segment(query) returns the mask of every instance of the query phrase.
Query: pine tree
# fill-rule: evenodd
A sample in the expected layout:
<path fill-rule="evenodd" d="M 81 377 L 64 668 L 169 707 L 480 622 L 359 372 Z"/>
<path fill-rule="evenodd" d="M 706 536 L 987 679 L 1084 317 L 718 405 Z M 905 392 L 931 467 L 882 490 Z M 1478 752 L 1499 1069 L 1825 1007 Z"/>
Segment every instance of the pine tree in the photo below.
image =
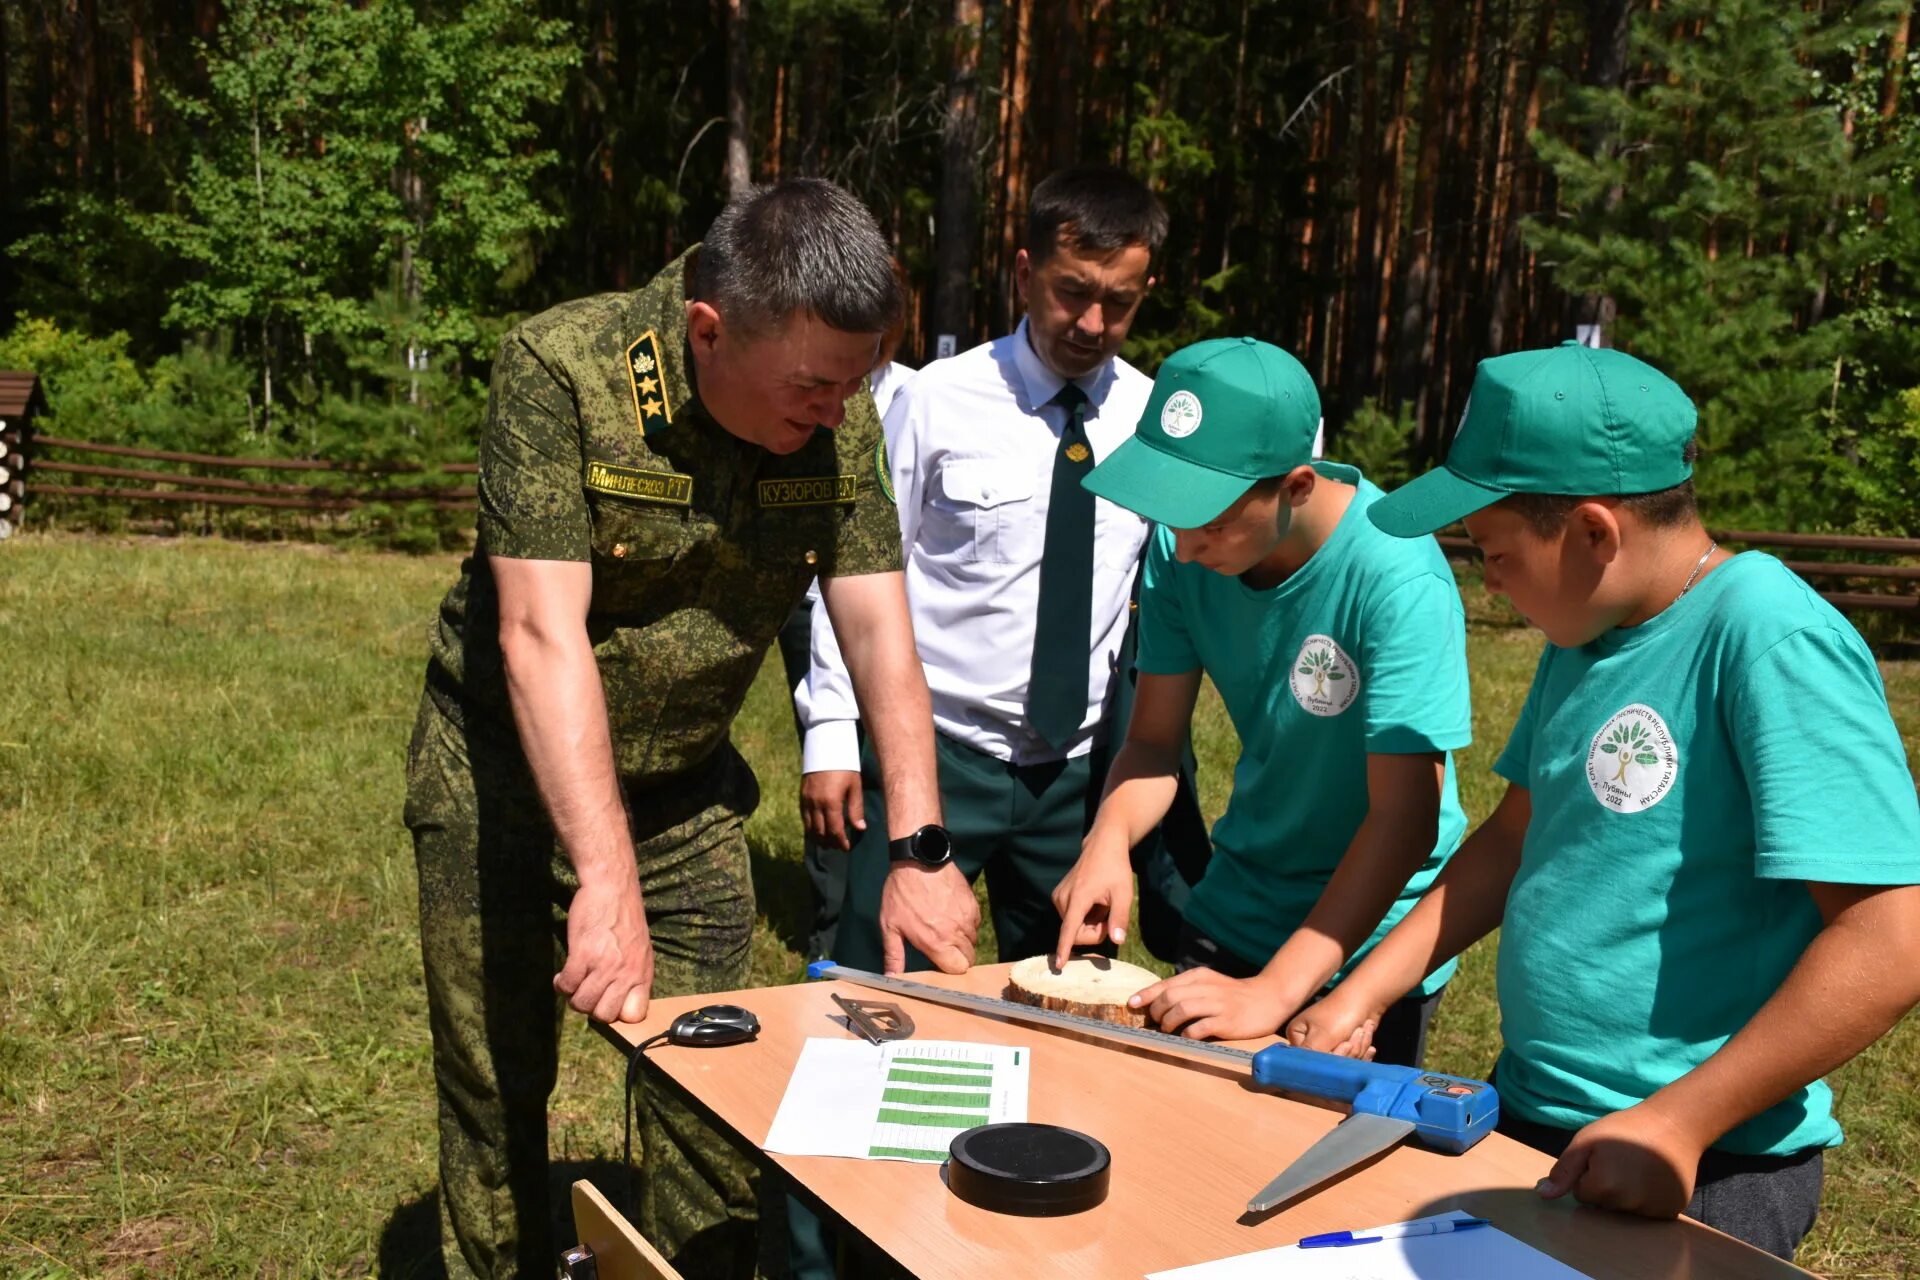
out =
<path fill-rule="evenodd" d="M 1782 6 L 1763 0 L 1681 0 L 1635 16 L 1628 82 L 1615 88 L 1571 88 L 1556 131 L 1536 132 L 1534 143 L 1560 183 L 1560 211 L 1530 224 L 1527 236 L 1569 292 L 1611 296 L 1619 310 L 1611 341 L 1654 363 L 1678 382 L 1700 406 L 1701 488 L 1709 514 L 1728 525 L 1813 526 L 1832 515 L 1830 484 L 1843 464 L 1830 418 L 1836 360 L 1843 360 L 1851 322 L 1836 312 L 1828 282 L 1850 277 L 1870 248 L 1847 226 L 1850 210 L 1863 209 L 1876 183 L 1826 85 L 1835 73 L 1851 79 L 1858 51 L 1884 41 L 1900 5 Z M 1613 145 L 1592 149 L 1574 140 L 1611 137 Z"/>

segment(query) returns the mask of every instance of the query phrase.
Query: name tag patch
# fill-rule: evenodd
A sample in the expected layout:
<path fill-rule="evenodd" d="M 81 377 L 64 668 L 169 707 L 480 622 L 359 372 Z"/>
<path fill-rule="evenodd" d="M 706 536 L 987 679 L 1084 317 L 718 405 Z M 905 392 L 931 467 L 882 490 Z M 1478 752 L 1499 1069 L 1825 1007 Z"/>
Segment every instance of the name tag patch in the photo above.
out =
<path fill-rule="evenodd" d="M 763 507 L 781 507 L 853 503 L 856 499 L 857 476 L 850 474 L 761 480 L 757 487 L 759 505 Z"/>
<path fill-rule="evenodd" d="M 669 505 L 690 506 L 693 489 L 692 476 L 670 472 L 644 470 L 591 461 L 588 466 L 585 482 L 586 489 L 623 498 Z"/>

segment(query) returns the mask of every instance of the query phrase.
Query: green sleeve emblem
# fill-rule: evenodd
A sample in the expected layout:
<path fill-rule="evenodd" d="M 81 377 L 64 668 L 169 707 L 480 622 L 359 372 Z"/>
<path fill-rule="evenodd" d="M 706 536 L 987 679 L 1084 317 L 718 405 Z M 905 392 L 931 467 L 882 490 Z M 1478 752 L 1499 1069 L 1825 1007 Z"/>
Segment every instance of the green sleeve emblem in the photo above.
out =
<path fill-rule="evenodd" d="M 876 445 L 874 453 L 877 479 L 881 493 L 890 504 L 897 505 L 894 489 L 891 481 L 889 460 L 887 454 L 884 436 Z"/>

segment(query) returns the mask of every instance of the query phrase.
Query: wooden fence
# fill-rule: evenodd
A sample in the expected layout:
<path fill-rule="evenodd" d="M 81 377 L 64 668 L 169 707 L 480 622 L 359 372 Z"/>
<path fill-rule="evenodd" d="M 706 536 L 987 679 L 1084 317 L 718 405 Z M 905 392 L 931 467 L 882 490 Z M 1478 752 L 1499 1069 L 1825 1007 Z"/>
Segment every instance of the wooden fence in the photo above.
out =
<path fill-rule="evenodd" d="M 141 503 L 189 504 L 327 513 L 347 512 L 375 504 L 427 504 L 436 511 L 474 510 L 476 489 L 447 479 L 477 474 L 476 464 L 357 463 L 298 459 L 246 458 L 144 449 L 35 434 L 29 430 L 0 433 L 0 520 L 10 516 L 16 525 L 27 494 Z M 1920 538 L 1887 538 L 1722 529 L 1713 535 L 1724 543 L 1783 552 L 1786 563 L 1839 608 L 1920 614 Z M 204 470 L 326 473 L 327 481 L 301 484 L 198 473 Z M 92 454 L 195 468 L 187 472 L 70 461 L 52 454 Z M 1449 532 L 1439 539 L 1445 551 L 1457 559 L 1479 555 L 1468 539 Z M 70 477 L 92 483 L 46 482 L 44 476 Z M 423 478 L 425 483 L 395 484 L 402 477 Z M 1812 558 L 1808 556 L 1847 555 L 1846 559 Z"/>
<path fill-rule="evenodd" d="M 1892 612 L 1920 616 L 1920 564 L 1785 558 L 1782 562 L 1813 585 L 1820 595 L 1838 608 Z M 1920 539 L 1734 530 L 1716 530 L 1711 533 L 1718 542 L 1738 547 L 1785 552 L 1871 553 L 1895 559 L 1920 557 Z M 1450 558 L 1475 559 L 1481 553 L 1467 537 L 1444 533 L 1438 540 Z"/>
<path fill-rule="evenodd" d="M 146 449 L 33 434 L 30 459 L 21 459 L 33 476 L 32 495 L 139 503 L 184 504 L 337 514 L 379 504 L 425 504 L 437 511 L 473 510 L 476 504 L 476 489 L 443 478 L 475 475 L 475 463 L 452 463 L 435 466 L 401 463 L 363 463 L 302 459 L 248 458 Z M 183 466 L 187 471 L 108 465 L 67 460 L 67 454 L 99 455 Z M 208 470 L 219 472 L 321 473 L 328 478 L 302 484 L 202 473 Z M 425 483 L 395 484 L 395 477 L 420 477 Z M 89 483 L 73 483 L 66 476 Z"/>

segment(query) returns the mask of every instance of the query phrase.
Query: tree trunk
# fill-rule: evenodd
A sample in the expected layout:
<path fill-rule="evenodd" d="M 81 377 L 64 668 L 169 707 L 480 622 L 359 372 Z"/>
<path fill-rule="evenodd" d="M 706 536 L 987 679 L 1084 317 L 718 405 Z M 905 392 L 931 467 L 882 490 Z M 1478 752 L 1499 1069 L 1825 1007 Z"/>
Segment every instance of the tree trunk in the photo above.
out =
<path fill-rule="evenodd" d="M 1359 31 L 1355 52 L 1360 110 L 1359 135 L 1354 147 L 1356 172 L 1352 241 L 1345 266 L 1351 322 L 1345 326 L 1336 390 L 1342 423 L 1356 411 L 1372 383 L 1374 358 L 1378 348 L 1380 266 L 1378 251 L 1384 140 L 1381 135 L 1378 68 L 1380 0 L 1354 0 L 1354 13 Z"/>
<path fill-rule="evenodd" d="M 1482 284 L 1476 272 L 1482 258 L 1476 156 L 1484 149 L 1482 130 L 1487 113 L 1481 84 L 1485 69 L 1485 44 L 1491 0 L 1475 0 L 1458 68 L 1448 79 L 1449 153 L 1458 159 L 1449 165 L 1439 193 L 1434 266 L 1431 274 L 1427 307 L 1434 323 L 1426 358 L 1427 413 L 1434 418 L 1432 436 L 1443 448 L 1450 437 L 1463 396 L 1454 389 L 1469 377 L 1473 358 L 1467 317 Z"/>
<path fill-rule="evenodd" d="M 151 138 L 153 131 L 147 63 L 145 8 L 144 0 L 132 0 L 127 9 L 130 32 L 130 53 L 131 117 L 134 131 L 144 137 Z"/>
<path fill-rule="evenodd" d="M 1034 0 L 1008 0 L 1008 53 L 1006 77 L 1007 90 L 1002 105 L 1003 130 L 1000 162 L 1002 181 L 998 184 L 1000 224 L 996 257 L 990 265 L 996 298 L 995 333 L 1013 330 L 1018 303 L 1011 279 L 1014 256 L 1021 246 L 1025 210 L 1030 183 L 1025 142 L 1029 105 L 1031 70 L 1031 23 Z"/>
<path fill-rule="evenodd" d="M 1212 223 L 1216 224 L 1211 233 L 1217 241 L 1216 271 L 1224 273 L 1231 265 L 1232 217 L 1230 212 L 1234 205 L 1239 182 L 1242 121 L 1245 109 L 1246 66 L 1249 49 L 1251 0 L 1240 1 L 1225 161 L 1216 165 Z"/>
<path fill-rule="evenodd" d="M 1624 82 L 1630 45 L 1632 0 L 1589 0 L 1588 48 L 1583 82 L 1591 88 L 1618 89 Z M 1572 326 L 1595 325 L 1600 345 L 1610 345 L 1610 331 L 1617 313 L 1616 301 L 1610 294 L 1587 294 L 1572 298 Z M 1597 157 L 1612 151 L 1618 143 L 1602 121 L 1589 127 L 1586 140 L 1588 154 Z M 1603 199 L 1602 212 L 1611 213 L 1624 197 L 1623 189 L 1615 185 Z"/>
<path fill-rule="evenodd" d="M 1403 175 L 1408 121 L 1407 104 L 1412 78 L 1412 55 L 1417 27 L 1412 0 L 1398 0 L 1395 13 L 1396 51 L 1392 75 L 1393 93 L 1386 116 L 1385 171 L 1380 185 L 1379 206 L 1373 250 L 1378 280 L 1371 309 L 1375 327 L 1371 364 L 1364 386 L 1384 390 L 1391 352 L 1393 306 L 1401 275 L 1399 268 L 1403 226 Z M 1383 398 L 1397 405 L 1398 396 L 1388 395 Z"/>
<path fill-rule="evenodd" d="M 8 36 L 8 23 L 0 17 L 0 210 L 12 206 L 14 193 L 11 178 L 11 155 L 16 144 L 11 107 L 11 48 Z"/>
<path fill-rule="evenodd" d="M 748 47 L 748 0 L 727 0 L 727 142 L 725 172 L 726 191 L 729 199 L 740 197 L 751 185 L 750 154 L 750 85 L 751 69 Z"/>
<path fill-rule="evenodd" d="M 977 227 L 974 170 L 978 108 L 978 85 L 982 0 L 953 0 L 949 42 L 950 55 L 943 136 L 943 161 L 936 215 L 935 270 L 931 324 L 936 345 L 946 336 L 957 346 L 961 335 L 971 333 L 971 271 Z"/>
<path fill-rule="evenodd" d="M 771 181 L 779 182 L 783 174 L 783 154 L 785 139 L 785 117 L 788 77 L 789 73 L 787 64 L 783 61 L 776 71 L 772 111 L 770 140 L 764 167 Z"/>
<path fill-rule="evenodd" d="M 1432 29 L 1421 101 L 1420 145 L 1416 165 L 1407 267 L 1403 277 L 1399 327 L 1395 350 L 1396 375 L 1394 379 L 1400 401 L 1413 403 L 1426 456 L 1435 456 L 1435 441 L 1426 412 L 1433 320 L 1430 300 L 1434 277 L 1441 153 L 1446 137 L 1447 82 L 1455 56 L 1454 6 L 1442 4 L 1432 10 Z"/>
<path fill-rule="evenodd" d="M 1045 7 L 1053 19 L 1047 24 L 1050 36 L 1050 57 L 1039 64 L 1051 69 L 1041 80 L 1048 93 L 1048 109 L 1042 125 L 1049 131 L 1040 165 L 1047 171 L 1075 164 L 1079 157 L 1081 104 L 1080 83 L 1087 70 L 1085 61 L 1086 21 L 1082 0 L 1060 0 Z"/>
<path fill-rule="evenodd" d="M 69 118 L 68 123 L 71 145 L 73 188 L 79 192 L 89 189 L 93 175 L 93 144 L 97 126 L 89 115 L 94 99 L 91 39 L 93 0 L 67 0 L 66 13 L 68 47 L 67 72 L 69 83 L 67 93 Z"/>
<path fill-rule="evenodd" d="M 1520 231 L 1523 218 L 1537 211 L 1538 180 L 1527 181 L 1535 166 L 1529 157 L 1528 140 L 1539 121 L 1542 71 L 1549 55 L 1555 15 L 1552 0 L 1548 0 L 1532 18 L 1536 23 L 1532 53 L 1524 62 L 1524 89 L 1509 94 L 1509 103 L 1524 102 L 1521 111 L 1508 106 L 1506 127 L 1501 131 L 1493 181 L 1494 199 L 1491 233 L 1497 237 L 1485 332 L 1485 354 L 1496 355 L 1528 345 L 1524 320 L 1516 324 L 1514 316 L 1528 314 L 1520 309 L 1518 296 L 1521 267 L 1527 253 Z"/>
<path fill-rule="evenodd" d="M 1087 92 L 1081 95 L 1080 137 L 1109 134 L 1112 115 L 1113 90 L 1110 80 L 1112 57 L 1113 0 L 1086 0 L 1087 8 L 1085 14 Z"/>

